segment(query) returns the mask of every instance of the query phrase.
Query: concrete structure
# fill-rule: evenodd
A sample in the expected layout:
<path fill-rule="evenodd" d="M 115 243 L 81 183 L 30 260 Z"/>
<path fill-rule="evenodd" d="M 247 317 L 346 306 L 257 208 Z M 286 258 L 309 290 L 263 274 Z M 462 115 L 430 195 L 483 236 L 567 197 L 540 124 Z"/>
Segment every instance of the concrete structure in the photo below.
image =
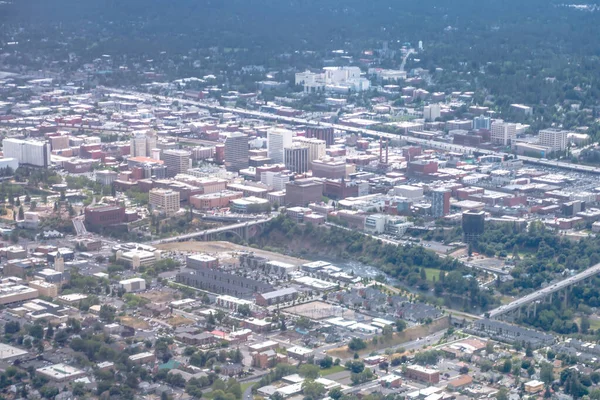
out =
<path fill-rule="evenodd" d="M 206 254 L 199 254 L 197 255 L 188 255 L 186 258 L 186 262 L 187 268 L 196 269 L 204 269 L 219 268 L 219 261 L 217 258 L 210 256 Z"/>
<path fill-rule="evenodd" d="M 256 293 L 273 291 L 273 287 L 269 284 L 241 276 L 229 273 L 217 269 L 199 268 L 192 270 L 184 270 L 176 275 L 176 282 L 214 293 L 225 294 L 240 298 L 250 298 Z"/>
<path fill-rule="evenodd" d="M 27 283 L 30 287 L 37 290 L 40 295 L 54 298 L 58 296 L 58 286 L 54 284 L 41 280 L 34 280 Z"/>
<path fill-rule="evenodd" d="M 133 269 L 137 269 L 141 266 L 152 266 L 157 261 L 161 258 L 160 250 L 150 251 L 142 249 L 137 248 L 127 251 L 117 251 L 116 256 L 116 260 L 122 260 L 128 264 L 132 266 Z"/>
<path fill-rule="evenodd" d="M 249 168 L 249 137 L 241 132 L 232 132 L 227 135 L 225 142 L 224 152 L 225 166 L 228 171 L 237 172 L 241 169 Z"/>
<path fill-rule="evenodd" d="M 161 189 L 158 188 L 150 190 L 149 195 L 149 204 L 152 209 L 157 209 L 164 212 L 168 215 L 172 215 L 179 211 L 180 207 L 180 193 L 176 191 L 168 189 Z"/>
<path fill-rule="evenodd" d="M 152 131 L 147 132 L 136 132 L 132 137 L 130 141 L 130 157 L 152 157 L 152 150 L 157 147 L 157 139 L 156 134 Z"/>
<path fill-rule="evenodd" d="M 252 196 L 238 199 L 231 200 L 230 205 L 232 212 L 245 214 L 248 213 L 262 213 L 271 211 L 271 206 L 270 202 L 266 199 Z"/>
<path fill-rule="evenodd" d="M 319 126 L 314 127 L 308 127 L 306 130 L 305 137 L 310 138 L 315 138 L 320 140 L 324 140 L 326 142 L 326 146 L 328 147 L 334 144 L 335 140 L 334 129 L 331 127 Z"/>
<path fill-rule="evenodd" d="M 284 190 L 286 185 L 290 180 L 290 175 L 283 172 L 266 171 L 261 173 L 261 183 L 273 188 L 273 190 L 278 191 Z"/>
<path fill-rule="evenodd" d="M 284 148 L 284 161 L 286 168 L 295 173 L 302 174 L 307 172 L 309 167 L 309 147 L 308 147 L 302 143 L 296 142 L 288 147 Z"/>
<path fill-rule="evenodd" d="M 293 138 L 293 142 L 300 143 L 308 148 L 308 160 L 309 168 L 312 168 L 312 164 L 314 160 L 318 160 L 326 156 L 326 141 L 314 138 L 309 138 L 298 136 Z"/>
<path fill-rule="evenodd" d="M 462 215 L 462 228 L 465 242 L 470 243 L 475 240 L 484 233 L 485 213 L 486 212 L 474 210 L 467 210 Z"/>
<path fill-rule="evenodd" d="M 165 150 L 162 154 L 162 159 L 164 163 L 167 168 L 167 177 L 174 177 L 179 174 L 185 173 L 190 168 L 191 156 L 190 152 L 183 150 Z"/>
<path fill-rule="evenodd" d="M 484 335 L 496 340 L 512 343 L 518 343 L 524 346 L 529 345 L 534 348 L 552 345 L 555 341 L 554 335 L 510 324 L 505 322 L 488 319 L 481 319 L 483 320 L 474 321 L 469 331 L 478 335 Z"/>
<path fill-rule="evenodd" d="M 540 392 L 545 389 L 544 388 L 545 386 L 544 382 L 537 380 L 532 380 L 525 383 L 524 384 L 525 392 L 531 394 L 535 394 Z"/>
<path fill-rule="evenodd" d="M 123 280 L 119 282 L 120 287 L 124 289 L 127 292 L 133 292 L 142 291 L 146 289 L 146 283 L 145 279 L 139 278 L 130 278 L 132 279 Z"/>
<path fill-rule="evenodd" d="M 484 129 L 485 130 L 490 130 L 491 128 L 491 119 L 492 118 L 481 115 L 473 118 L 473 129 L 476 130 Z"/>
<path fill-rule="evenodd" d="M 110 186 L 116 179 L 117 181 L 118 174 L 117 172 L 109 170 L 104 170 L 100 171 L 95 171 L 96 181 L 104 186 Z"/>
<path fill-rule="evenodd" d="M 567 147 L 569 131 L 559 129 L 551 128 L 539 130 L 539 144 L 546 147 L 550 148 L 552 152 L 556 152 L 565 151 Z"/>
<path fill-rule="evenodd" d="M 243 193 L 238 191 L 224 190 L 219 192 L 202 195 L 197 195 L 190 197 L 190 203 L 194 208 L 202 210 L 207 210 L 226 207 L 229 205 L 230 201 L 243 197 Z"/>
<path fill-rule="evenodd" d="M 511 145 L 516 138 L 517 130 L 517 124 L 513 123 L 507 123 L 501 120 L 494 120 L 491 125 L 491 140 L 493 144 L 502 145 L 506 146 Z"/>
<path fill-rule="evenodd" d="M 23 140 L 11 138 L 7 138 L 2 141 L 3 157 L 16 159 L 20 165 L 26 165 L 38 167 L 47 168 L 51 165 L 50 157 L 51 153 L 50 144 L 46 142 L 30 140 Z"/>
<path fill-rule="evenodd" d="M 312 160 L 311 166 L 313 177 L 332 179 L 344 179 L 348 177 L 349 173 L 353 173 L 355 170 L 355 165 L 351 164 L 347 164 L 344 160 Z"/>
<path fill-rule="evenodd" d="M 24 356 L 28 354 L 28 352 L 19 348 L 6 344 L 0 343 L 0 360 L 5 362 L 9 362 Z"/>
<path fill-rule="evenodd" d="M 426 122 L 427 121 L 434 121 L 439 118 L 441 117 L 441 112 L 440 105 L 438 104 L 432 104 L 425 106 L 423 110 L 423 116 Z"/>
<path fill-rule="evenodd" d="M 293 132 L 287 129 L 274 127 L 267 130 L 267 155 L 271 160 L 272 163 L 284 163 L 284 149 L 292 145 Z"/>

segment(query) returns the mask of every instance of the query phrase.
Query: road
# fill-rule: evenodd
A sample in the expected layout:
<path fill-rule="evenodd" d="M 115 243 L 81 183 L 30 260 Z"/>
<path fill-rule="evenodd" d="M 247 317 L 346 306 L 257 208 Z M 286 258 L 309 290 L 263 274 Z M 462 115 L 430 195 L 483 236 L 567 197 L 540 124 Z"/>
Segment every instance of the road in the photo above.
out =
<path fill-rule="evenodd" d="M 473 147 L 453 144 L 412 137 L 412 136 L 403 135 L 383 132 L 370 129 L 359 128 L 338 124 L 319 122 L 319 125 L 323 127 L 332 127 L 335 129 L 370 137 L 394 140 L 402 140 L 408 143 L 430 148 L 446 151 L 456 152 L 464 154 L 472 154 L 475 152 L 482 154 L 503 156 L 512 154 Z M 281 116 L 264 112 L 232 107 L 225 107 L 205 102 L 171 97 L 165 97 L 161 96 L 160 99 L 171 102 L 176 101 L 182 104 L 191 105 L 209 110 L 214 112 L 229 113 L 283 123 L 306 125 L 314 125 L 316 122 L 303 118 Z M 550 167 L 565 169 L 589 173 L 600 174 L 600 168 L 557 161 L 543 160 L 537 158 L 524 156 L 519 156 L 519 159 L 529 163 Z M 146 100 L 153 100 L 158 97 L 147 93 L 103 87 L 109 92 L 126 95 L 136 96 Z"/>
<path fill-rule="evenodd" d="M 546 287 L 535 292 L 515 300 L 509 304 L 503 305 L 493 310 L 489 311 L 489 317 L 493 319 L 509 312 L 514 311 L 530 303 L 541 300 L 551 294 L 557 292 L 586 279 L 594 276 L 600 273 L 600 263 L 589 268 L 582 272 Z"/>

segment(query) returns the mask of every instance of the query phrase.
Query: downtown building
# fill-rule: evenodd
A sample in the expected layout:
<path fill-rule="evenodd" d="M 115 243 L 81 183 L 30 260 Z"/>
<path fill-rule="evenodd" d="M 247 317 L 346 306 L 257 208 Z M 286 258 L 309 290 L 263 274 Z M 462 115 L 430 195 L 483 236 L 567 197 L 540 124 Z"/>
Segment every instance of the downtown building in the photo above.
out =
<path fill-rule="evenodd" d="M 239 172 L 239 170 L 248 168 L 249 164 L 249 137 L 241 132 L 230 132 L 226 138 L 224 148 L 224 155 L 225 167 L 227 171 L 235 172 Z"/>
<path fill-rule="evenodd" d="M 46 142 L 30 140 L 23 140 L 11 138 L 7 138 L 2 141 L 3 152 L 4 158 L 12 158 L 18 161 L 19 165 L 25 165 L 44 168 L 48 168 L 51 164 L 50 154 L 51 154 L 50 144 Z"/>

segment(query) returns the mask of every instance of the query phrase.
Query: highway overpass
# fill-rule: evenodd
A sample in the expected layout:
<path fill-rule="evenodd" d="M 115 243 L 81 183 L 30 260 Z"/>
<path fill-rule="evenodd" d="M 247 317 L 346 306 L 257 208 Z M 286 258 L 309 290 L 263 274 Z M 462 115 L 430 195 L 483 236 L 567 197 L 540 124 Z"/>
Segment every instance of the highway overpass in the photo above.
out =
<path fill-rule="evenodd" d="M 158 96 L 140 92 L 109 88 L 103 88 L 110 92 L 136 96 L 148 100 L 153 100 L 157 98 L 167 101 L 177 101 L 181 104 L 193 105 L 214 112 L 230 113 L 240 115 L 283 123 L 307 125 L 316 125 L 323 126 L 358 134 L 369 137 L 377 138 L 401 140 L 406 141 L 407 143 L 440 150 L 456 152 L 464 154 L 472 154 L 475 152 L 482 154 L 493 154 L 501 156 L 512 154 L 484 149 L 418 138 L 410 136 L 384 132 L 370 129 L 366 129 L 337 124 L 322 122 L 316 122 L 303 118 L 282 116 L 264 112 L 231 107 L 225 107 L 210 103 L 171 97 Z M 542 160 L 537 158 L 524 156 L 518 156 L 519 159 L 529 163 L 551 167 L 559 168 L 588 173 L 600 174 L 600 168 L 563 162 L 548 160 Z"/>

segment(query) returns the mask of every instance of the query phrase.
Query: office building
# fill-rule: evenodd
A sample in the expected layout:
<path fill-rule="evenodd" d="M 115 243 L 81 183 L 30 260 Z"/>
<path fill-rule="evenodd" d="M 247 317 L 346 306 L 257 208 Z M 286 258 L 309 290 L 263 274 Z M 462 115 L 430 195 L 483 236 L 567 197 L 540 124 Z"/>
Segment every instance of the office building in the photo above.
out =
<path fill-rule="evenodd" d="M 274 291 L 262 293 L 258 293 L 256 296 L 256 304 L 265 307 L 281 303 L 293 301 L 298 298 L 299 292 L 294 288 L 283 288 Z"/>
<path fill-rule="evenodd" d="M 301 179 L 299 180 L 291 181 L 286 184 L 285 205 L 288 206 L 306 206 L 311 203 L 318 203 L 322 201 L 323 189 L 323 184 L 322 182 L 310 179 Z"/>
<path fill-rule="evenodd" d="M 439 371 L 418 365 L 410 365 L 406 367 L 405 374 L 408 378 L 431 384 L 435 384 L 439 383 Z"/>
<path fill-rule="evenodd" d="M 51 165 L 50 157 L 51 153 L 50 144 L 46 142 L 40 141 L 13 139 L 15 138 L 7 138 L 2 141 L 4 159 L 5 158 L 13 158 L 17 160 L 20 165 L 24 165 L 47 168 Z"/>
<path fill-rule="evenodd" d="M 550 148 L 552 152 L 566 151 L 567 147 L 569 131 L 552 128 L 548 128 L 539 131 L 539 144 L 546 147 Z"/>
<path fill-rule="evenodd" d="M 247 135 L 239 132 L 232 132 L 227 135 L 225 142 L 224 151 L 225 166 L 227 171 L 237 172 L 241 169 L 249 168 L 249 139 Z"/>
<path fill-rule="evenodd" d="M 491 119 L 492 118 L 481 115 L 473 118 L 473 128 L 474 130 L 478 130 L 482 129 L 489 130 L 491 129 Z"/>
<path fill-rule="evenodd" d="M 280 191 L 285 189 L 285 185 L 290 181 L 290 175 L 286 173 L 280 172 L 269 171 L 261 172 L 261 183 L 262 183 L 272 188 L 276 191 Z"/>
<path fill-rule="evenodd" d="M 58 296 L 58 286 L 54 284 L 47 282 L 43 280 L 34 280 L 29 282 L 30 287 L 37 290 L 40 295 L 48 297 L 55 298 Z"/>
<path fill-rule="evenodd" d="M 130 157 L 152 157 L 152 150 L 157 147 L 157 138 L 156 134 L 152 131 L 146 132 L 135 132 L 130 141 Z"/>
<path fill-rule="evenodd" d="M 423 116 L 426 122 L 427 121 L 436 121 L 436 119 L 441 117 L 441 109 L 439 104 L 431 104 L 426 106 L 425 106 L 423 110 Z"/>
<path fill-rule="evenodd" d="M 308 160 L 309 168 L 312 168 L 312 164 L 314 160 L 319 160 L 326 156 L 326 141 L 319 139 L 302 137 L 298 136 L 293 139 L 294 142 L 300 143 L 308 148 Z"/>
<path fill-rule="evenodd" d="M 173 177 L 179 174 L 185 173 L 190 167 L 190 152 L 183 150 L 165 150 L 162 154 L 162 159 L 164 163 L 167 168 L 167 177 Z"/>
<path fill-rule="evenodd" d="M 39 294 L 38 290 L 32 287 L 28 287 L 20 284 L 21 280 L 17 278 L 12 278 L 11 277 L 2 279 L 0 286 L 0 305 L 10 304 L 11 303 L 20 302 L 32 299 L 37 298 Z"/>
<path fill-rule="evenodd" d="M 119 282 L 120 287 L 127 292 L 133 292 L 142 291 L 146 289 L 146 283 L 145 279 L 139 278 L 130 278 L 132 279 L 123 280 Z"/>
<path fill-rule="evenodd" d="M 217 258 L 210 256 L 206 254 L 200 254 L 196 255 L 188 255 L 186 258 L 186 264 L 187 268 L 196 269 L 210 269 L 219 267 L 219 261 Z"/>
<path fill-rule="evenodd" d="M 508 146 L 516 139 L 517 128 L 517 124 L 513 123 L 508 123 L 501 120 L 496 120 L 491 123 L 491 140 L 493 144 Z"/>
<path fill-rule="evenodd" d="M 481 235 L 484 233 L 485 215 L 484 211 L 471 210 L 465 211 L 462 215 L 462 228 L 465 242 L 470 243 L 477 239 Z"/>
<path fill-rule="evenodd" d="M 96 181 L 104 186 L 111 186 L 114 181 L 117 180 L 118 174 L 116 171 L 108 170 L 103 170 L 99 171 L 96 171 L 95 176 L 96 174 Z"/>
<path fill-rule="evenodd" d="M 168 215 L 172 215 L 179 211 L 180 207 L 180 193 L 177 191 L 169 189 L 163 189 L 157 188 L 149 191 L 149 204 L 151 208 L 156 209 L 163 211 Z"/>
<path fill-rule="evenodd" d="M 438 188 L 433 190 L 432 191 L 432 216 L 435 218 L 439 218 L 444 216 L 448 214 L 450 210 L 450 206 L 451 190 L 444 188 Z"/>
<path fill-rule="evenodd" d="M 333 145 L 335 141 L 334 130 L 332 127 L 325 127 L 318 126 L 314 127 L 308 127 L 305 134 L 307 138 L 314 138 L 325 141 L 327 147 Z"/>
<path fill-rule="evenodd" d="M 309 157 L 308 156 L 309 152 L 309 148 L 303 144 L 299 143 L 294 143 L 289 147 L 284 148 L 284 160 L 286 168 L 295 173 L 306 173 L 308 170 Z"/>
<path fill-rule="evenodd" d="M 89 227 L 103 227 L 122 223 L 125 219 L 125 208 L 120 206 L 106 205 L 108 206 L 86 207 L 85 210 L 85 221 Z"/>
<path fill-rule="evenodd" d="M 267 132 L 267 157 L 270 158 L 272 163 L 284 163 L 284 149 L 292 145 L 293 132 L 291 130 L 280 128 L 270 128 Z"/>
<path fill-rule="evenodd" d="M 354 173 L 356 168 L 354 164 L 348 164 L 343 160 L 332 160 L 313 160 L 311 166 L 313 177 L 325 178 L 330 179 L 341 179 L 348 178 L 349 173 Z"/>

